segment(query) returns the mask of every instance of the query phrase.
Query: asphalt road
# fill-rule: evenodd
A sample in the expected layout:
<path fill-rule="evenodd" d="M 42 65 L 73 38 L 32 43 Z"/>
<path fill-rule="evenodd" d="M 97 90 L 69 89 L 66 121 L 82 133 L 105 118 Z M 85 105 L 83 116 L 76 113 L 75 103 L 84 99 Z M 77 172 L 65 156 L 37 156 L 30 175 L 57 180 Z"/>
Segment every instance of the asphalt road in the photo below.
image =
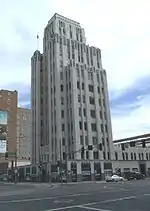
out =
<path fill-rule="evenodd" d="M 34 210 L 39 211 L 55 211 L 60 210 L 65 211 L 69 210 L 74 211 L 95 210 L 106 211 L 150 211 L 150 201 L 149 203 L 150 195 L 150 180 L 138 181 L 116 183 L 110 183 L 106 184 L 98 183 L 83 184 L 68 185 L 49 187 L 42 186 L 24 185 L 0 185 L 0 210 L 11 211 L 30 211 Z"/>

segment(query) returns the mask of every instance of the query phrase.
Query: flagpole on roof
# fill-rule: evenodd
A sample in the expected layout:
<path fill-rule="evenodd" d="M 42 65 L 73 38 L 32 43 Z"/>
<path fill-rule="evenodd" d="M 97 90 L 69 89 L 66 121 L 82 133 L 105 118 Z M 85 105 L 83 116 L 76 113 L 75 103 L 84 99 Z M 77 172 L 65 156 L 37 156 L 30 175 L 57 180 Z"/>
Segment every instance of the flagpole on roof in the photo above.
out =
<path fill-rule="evenodd" d="M 37 50 L 39 50 L 39 34 L 37 32 Z"/>

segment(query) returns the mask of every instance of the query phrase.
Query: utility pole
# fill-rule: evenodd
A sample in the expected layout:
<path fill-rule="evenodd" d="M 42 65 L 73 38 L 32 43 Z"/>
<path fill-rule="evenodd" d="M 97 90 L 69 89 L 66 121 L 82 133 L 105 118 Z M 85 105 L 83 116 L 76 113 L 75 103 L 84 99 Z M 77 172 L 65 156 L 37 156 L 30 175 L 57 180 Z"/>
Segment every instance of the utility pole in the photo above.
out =
<path fill-rule="evenodd" d="M 15 171 L 14 169 L 15 177 L 15 183 L 17 183 L 17 173 L 18 175 L 17 166 L 17 149 L 15 152 Z"/>
<path fill-rule="evenodd" d="M 61 148 L 62 150 L 61 145 L 61 138 L 60 140 L 60 176 L 61 184 L 63 182 L 62 179 L 62 157 Z"/>
<path fill-rule="evenodd" d="M 66 160 L 66 182 L 68 182 L 68 158 L 67 145 L 65 147 L 65 153 L 66 151 L 65 155 L 66 157 L 65 156 Z"/>

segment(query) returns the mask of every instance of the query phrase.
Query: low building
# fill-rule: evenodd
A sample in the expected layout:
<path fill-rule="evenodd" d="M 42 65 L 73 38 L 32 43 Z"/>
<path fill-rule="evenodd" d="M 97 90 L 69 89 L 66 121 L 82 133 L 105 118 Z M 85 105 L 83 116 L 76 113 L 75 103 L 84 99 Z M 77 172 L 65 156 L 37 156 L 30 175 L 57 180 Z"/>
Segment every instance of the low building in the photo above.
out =
<path fill-rule="evenodd" d="M 150 177 L 150 134 L 144 134 L 142 135 L 136 136 L 123 139 L 115 140 L 114 143 L 114 156 L 113 167 L 114 171 L 120 169 L 121 172 L 124 173 L 135 170 L 140 172 L 144 174 L 149 177 Z"/>
<path fill-rule="evenodd" d="M 18 162 L 22 162 L 28 164 L 30 163 L 31 157 L 31 127 L 32 129 L 31 123 L 32 125 L 31 118 L 31 110 L 26 108 L 18 108 L 17 119 L 17 158 Z"/>

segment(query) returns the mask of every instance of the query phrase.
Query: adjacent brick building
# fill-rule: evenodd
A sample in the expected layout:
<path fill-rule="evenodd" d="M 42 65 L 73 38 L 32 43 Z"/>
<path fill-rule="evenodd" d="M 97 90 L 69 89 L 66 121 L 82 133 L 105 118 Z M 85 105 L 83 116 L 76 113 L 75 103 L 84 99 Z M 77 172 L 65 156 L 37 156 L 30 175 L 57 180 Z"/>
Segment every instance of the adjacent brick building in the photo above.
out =
<path fill-rule="evenodd" d="M 16 130 L 17 122 L 17 110 L 18 94 L 16 90 L 14 91 L 4 90 L 0 90 L 0 110 L 1 114 L 5 113 L 7 117 L 7 119 L 5 123 L 6 127 L 6 137 L 5 137 L 7 145 L 6 146 L 6 151 L 10 152 L 11 153 L 15 153 L 16 151 L 16 146 L 17 134 Z M 6 169 L 8 161 L 10 161 L 14 160 L 14 157 L 9 157 L 8 160 L 5 160 L 5 155 L 4 153 L 0 153 L 0 172 L 4 170 L 4 168 Z"/>

